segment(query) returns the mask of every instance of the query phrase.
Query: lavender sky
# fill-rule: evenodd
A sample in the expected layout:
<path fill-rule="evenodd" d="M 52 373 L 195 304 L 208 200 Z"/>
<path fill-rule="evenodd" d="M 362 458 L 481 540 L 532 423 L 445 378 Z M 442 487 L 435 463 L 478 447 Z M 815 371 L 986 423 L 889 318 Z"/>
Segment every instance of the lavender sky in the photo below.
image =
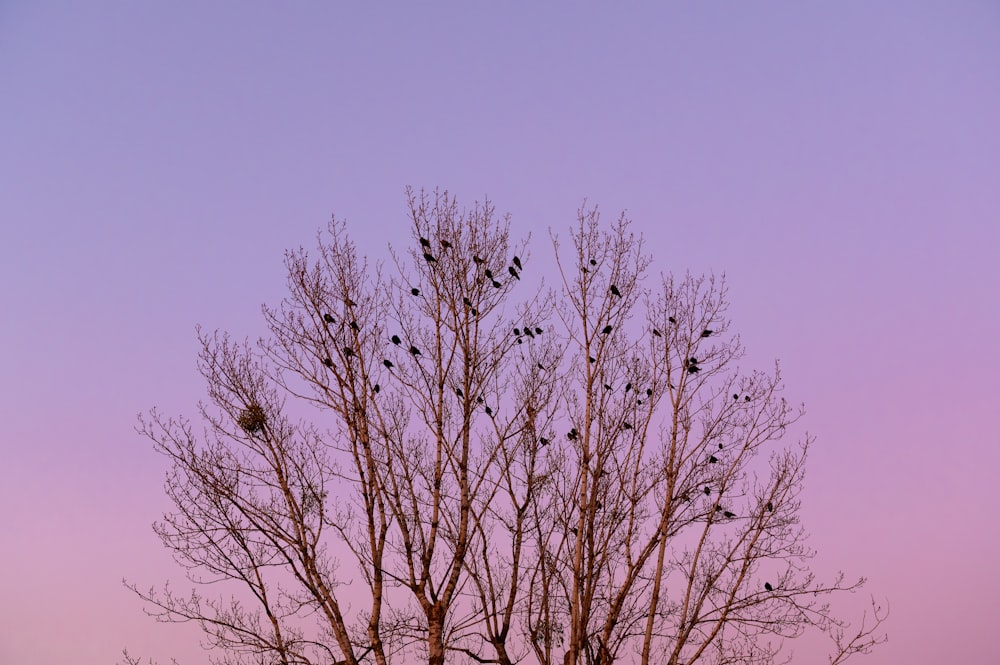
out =
<path fill-rule="evenodd" d="M 610 219 L 625 208 L 655 253 L 655 270 L 727 273 L 734 325 L 749 349 L 746 368 L 781 361 L 790 399 L 807 403 L 806 426 L 819 438 L 809 463 L 803 518 L 817 550 L 816 571 L 869 576 L 868 592 L 891 601 L 890 641 L 865 664 L 995 662 L 1000 540 L 996 475 L 1000 451 L 1000 5 L 995 2 L 661 3 L 212 3 L 6 2 L 0 8 L 0 519 L 0 664 L 114 663 L 120 650 L 203 663 L 193 629 L 155 625 L 120 583 L 124 576 L 144 587 L 183 577 L 148 527 L 168 506 L 162 492 L 164 463 L 134 431 L 136 414 L 152 407 L 192 415 L 205 390 L 195 368 L 195 324 L 255 337 L 263 328 L 258 306 L 283 297 L 283 250 L 312 243 L 332 213 L 347 219 L 358 245 L 374 259 L 408 240 L 404 186 L 445 187 L 467 204 L 488 194 L 521 234 L 533 232 L 532 258 L 541 273 L 551 264 L 548 228 L 565 233 L 585 196 Z M 844 604 L 848 616 L 865 607 L 861 596 Z M 796 662 L 814 662 L 807 644 Z"/>

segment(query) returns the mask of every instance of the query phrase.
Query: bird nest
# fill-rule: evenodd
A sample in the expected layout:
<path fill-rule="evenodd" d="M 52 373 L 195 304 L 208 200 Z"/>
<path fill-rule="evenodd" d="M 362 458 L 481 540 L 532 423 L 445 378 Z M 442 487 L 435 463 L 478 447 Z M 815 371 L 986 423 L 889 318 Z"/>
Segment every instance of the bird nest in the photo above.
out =
<path fill-rule="evenodd" d="M 263 408 L 257 404 L 252 404 L 242 411 L 237 420 L 237 423 L 242 429 L 251 434 L 259 432 L 264 429 L 267 421 L 267 417 Z"/>

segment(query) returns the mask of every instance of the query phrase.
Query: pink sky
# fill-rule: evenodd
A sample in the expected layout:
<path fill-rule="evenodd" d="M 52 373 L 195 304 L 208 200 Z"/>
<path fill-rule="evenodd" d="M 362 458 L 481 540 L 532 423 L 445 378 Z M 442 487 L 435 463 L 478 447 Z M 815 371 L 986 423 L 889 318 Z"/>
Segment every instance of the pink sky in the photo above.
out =
<path fill-rule="evenodd" d="M 1000 461 L 1000 296 L 1000 5 L 984 2 L 692 3 L 610 7 L 412 3 L 351 9 L 345 4 L 4 2 L 0 9 L 0 411 L 4 419 L 0 492 L 0 663 L 114 663 L 122 647 L 158 657 L 198 655 L 196 632 L 154 625 L 120 583 L 122 576 L 147 586 L 182 577 L 148 527 L 164 509 L 163 462 L 133 430 L 136 414 L 153 406 L 190 415 L 205 392 L 195 369 L 195 324 L 253 336 L 263 331 L 258 305 L 283 297 L 282 253 L 287 246 L 310 245 L 332 212 L 346 218 L 364 252 L 384 259 L 386 241 L 406 242 L 404 186 L 446 187 L 467 204 L 487 193 L 527 233 L 538 265 L 549 262 L 548 227 L 565 232 L 585 196 L 612 218 L 624 208 L 654 249 L 656 270 L 728 273 L 734 323 L 749 349 L 748 367 L 781 360 L 790 398 L 807 403 L 806 425 L 819 439 L 809 465 L 803 518 L 819 554 L 817 572 L 869 576 L 869 592 L 891 602 L 890 641 L 865 664 L 994 662 L 1000 533 L 995 475 Z"/>

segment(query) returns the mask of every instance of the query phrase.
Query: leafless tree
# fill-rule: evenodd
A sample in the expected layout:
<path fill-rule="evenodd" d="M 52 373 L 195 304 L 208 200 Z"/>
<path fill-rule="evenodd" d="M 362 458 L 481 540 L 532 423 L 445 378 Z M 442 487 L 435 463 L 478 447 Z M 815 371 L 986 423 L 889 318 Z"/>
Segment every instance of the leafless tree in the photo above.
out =
<path fill-rule="evenodd" d="M 562 665 L 774 663 L 784 641 L 814 627 L 834 639 L 833 665 L 879 644 L 885 611 L 878 606 L 854 631 L 830 611 L 830 595 L 857 590 L 865 581 L 816 580 L 798 514 L 809 437 L 791 446 L 781 440 L 802 413 L 784 401 L 779 371 L 740 373 L 743 348 L 730 330 L 724 281 L 709 277 L 664 277 L 649 287 L 650 257 L 624 217 L 604 230 L 595 209 L 581 209 L 566 248 L 553 236 L 561 284 L 548 291 L 531 274 L 526 245 L 511 240 L 509 223 L 488 201 L 464 211 L 448 194 L 408 193 L 412 243 L 374 269 L 358 256 L 342 222 L 332 221 L 313 258 L 303 248 L 286 254 L 289 295 L 278 308 L 263 308 L 270 335 L 254 344 L 201 332 L 200 369 L 208 384 L 208 402 L 200 406 L 201 431 L 186 420 L 151 414 L 140 419 L 140 429 L 171 462 L 165 489 L 175 508 L 154 528 L 195 584 L 188 594 L 132 586 L 159 621 L 199 623 L 216 663 L 282 664 L 444 662 Z M 205 590 L 221 582 L 219 597 Z"/>

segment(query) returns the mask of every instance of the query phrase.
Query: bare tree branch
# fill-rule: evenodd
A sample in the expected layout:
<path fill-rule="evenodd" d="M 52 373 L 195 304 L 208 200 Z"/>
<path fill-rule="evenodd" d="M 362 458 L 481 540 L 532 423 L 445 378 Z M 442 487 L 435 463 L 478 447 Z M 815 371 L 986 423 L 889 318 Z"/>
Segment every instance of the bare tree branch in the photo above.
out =
<path fill-rule="evenodd" d="M 187 574 L 189 592 L 132 588 L 157 621 L 197 623 L 216 663 L 388 665 L 399 662 L 571 665 L 729 663 L 764 665 L 781 662 L 784 642 L 816 629 L 832 639 L 831 665 L 876 648 L 887 613 L 877 603 L 855 628 L 838 618 L 829 601 L 865 583 L 817 579 L 798 510 L 811 437 L 784 442 L 804 412 L 785 401 L 780 370 L 743 372 L 744 350 L 728 318 L 725 279 L 712 276 L 650 277 L 651 256 L 624 216 L 605 226 L 595 208 L 582 207 L 566 242 L 551 236 L 560 278 L 557 290 L 544 289 L 526 249 L 488 200 L 463 210 L 447 193 L 408 192 L 411 239 L 374 268 L 358 255 L 343 222 L 332 221 L 313 256 L 301 248 L 287 253 L 288 295 L 280 305 L 262 310 L 270 332 L 256 343 L 201 332 L 200 370 L 208 386 L 208 401 L 199 407 L 200 426 L 153 412 L 140 418 L 139 430 L 171 464 L 164 488 L 174 507 L 153 528 Z"/>

